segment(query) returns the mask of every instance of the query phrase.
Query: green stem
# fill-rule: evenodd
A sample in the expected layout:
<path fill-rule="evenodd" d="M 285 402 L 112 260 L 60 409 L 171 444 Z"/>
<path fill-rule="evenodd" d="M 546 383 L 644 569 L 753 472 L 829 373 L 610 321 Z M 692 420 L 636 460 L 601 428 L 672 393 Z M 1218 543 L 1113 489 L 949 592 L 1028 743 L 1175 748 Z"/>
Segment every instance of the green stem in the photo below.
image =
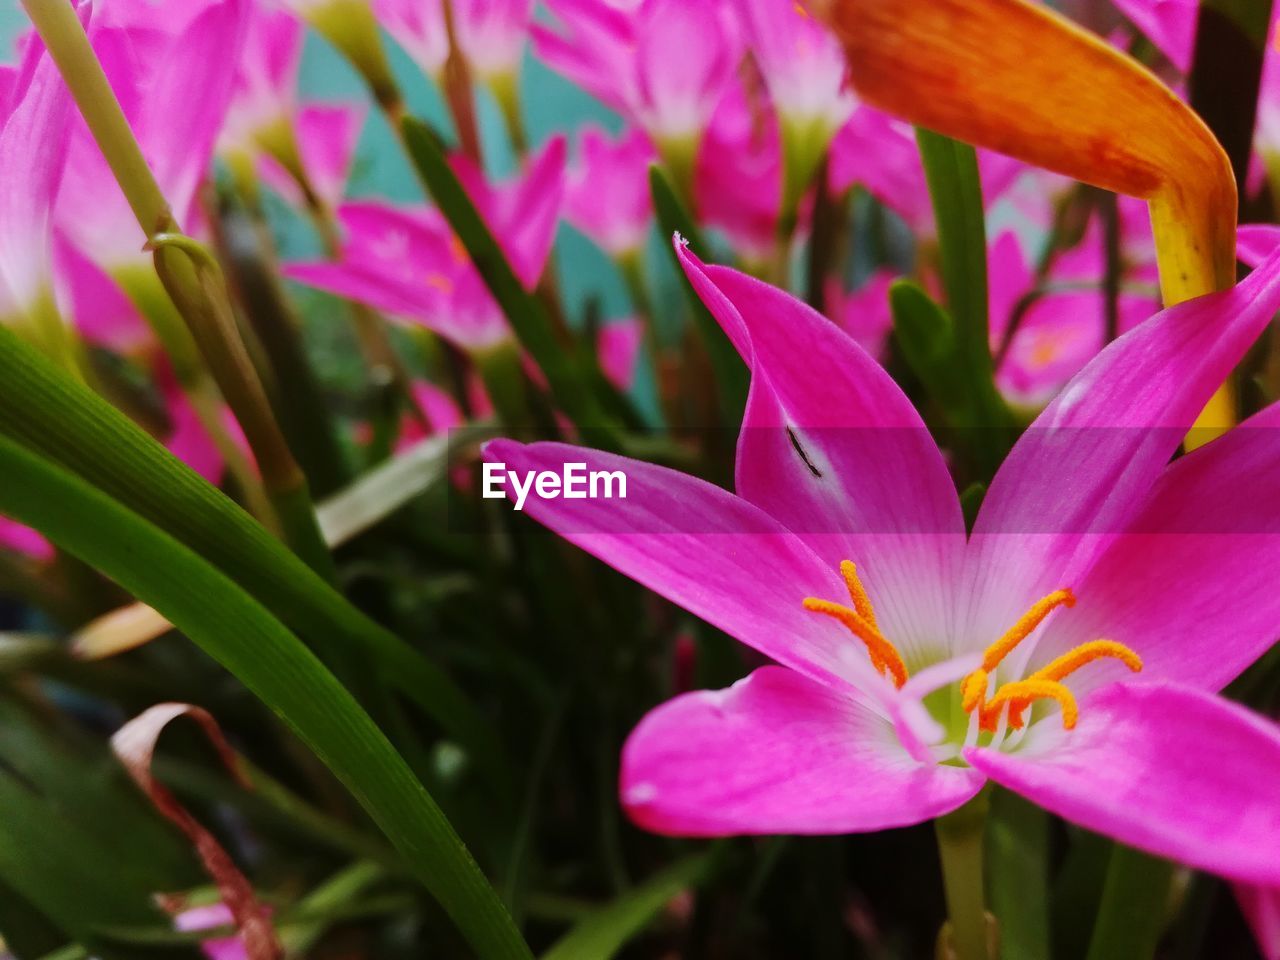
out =
<path fill-rule="evenodd" d="M 987 917 L 984 902 L 984 882 L 983 869 L 984 833 L 989 801 L 984 791 L 961 808 L 936 820 L 935 825 L 941 863 L 949 921 L 947 928 L 952 956 L 957 960 L 990 960 Z"/>
<path fill-rule="evenodd" d="M 514 342 L 508 341 L 473 354 L 475 366 L 494 405 L 507 430 L 522 432 L 533 428 L 533 418 L 528 399 L 526 377 L 522 367 L 519 349 Z"/>
<path fill-rule="evenodd" d="M 1111 856 L 1087 960 L 1151 960 L 1165 924 L 1174 868 L 1170 863 L 1117 844 Z"/>

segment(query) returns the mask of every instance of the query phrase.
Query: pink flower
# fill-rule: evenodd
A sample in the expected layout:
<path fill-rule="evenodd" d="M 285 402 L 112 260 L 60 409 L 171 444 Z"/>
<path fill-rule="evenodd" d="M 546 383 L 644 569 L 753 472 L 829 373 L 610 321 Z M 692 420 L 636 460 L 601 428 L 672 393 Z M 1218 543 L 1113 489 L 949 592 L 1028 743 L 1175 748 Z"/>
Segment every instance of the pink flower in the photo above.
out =
<path fill-rule="evenodd" d="M 229 926 L 234 922 L 230 909 L 221 903 L 193 908 L 185 911 L 174 918 L 174 926 L 178 931 L 193 932 Z M 222 939 L 204 941 L 201 945 L 201 952 L 210 960 L 248 960 L 246 949 L 238 936 L 233 935 Z"/>
<path fill-rule="evenodd" d="M 934 231 L 932 207 L 913 129 L 909 124 L 865 105 L 858 107 L 852 118 L 836 135 L 831 146 L 830 183 L 833 193 L 840 194 L 854 185 L 861 185 L 878 200 L 903 218 L 912 231 L 921 236 L 931 236 Z M 979 151 L 979 164 L 985 203 L 989 207 L 1002 197 L 1027 168 L 1015 160 L 987 151 Z"/>
<path fill-rule="evenodd" d="M 736 7 L 749 44 L 784 126 L 789 124 L 825 142 L 846 122 L 853 112 L 856 101 L 848 82 L 844 53 L 834 36 L 811 15 L 800 0 L 743 0 Z"/>
<path fill-rule="evenodd" d="M 992 483 L 971 535 L 967 533 L 952 477 L 915 409 L 883 369 L 833 324 L 782 292 L 727 268 L 703 265 L 681 250 L 688 276 L 753 371 L 753 381 L 737 456 L 736 495 L 670 469 L 559 444 L 490 443 L 485 455 L 512 470 L 562 469 L 567 458 L 628 477 L 626 500 L 527 500 L 525 512 L 577 545 L 775 661 L 728 690 L 684 695 L 651 712 L 629 738 L 622 755 L 621 800 L 637 824 L 667 834 L 845 833 L 917 823 L 958 808 L 991 779 L 1067 819 L 1142 849 L 1247 882 L 1280 886 L 1280 796 L 1260 771 L 1280 765 L 1280 729 L 1214 694 L 1271 645 L 1280 605 L 1272 574 L 1280 555 L 1279 405 L 1171 464 L 1169 460 L 1207 400 L 1280 307 L 1280 254 L 1234 289 L 1161 312 L 1108 347 L 1069 383 L 1015 447 Z"/>
<path fill-rule="evenodd" d="M 334 208 L 342 201 L 367 113 L 364 103 L 324 104 L 314 103 L 300 107 L 294 122 L 299 161 L 305 178 L 324 207 Z M 264 154 L 260 159 L 260 172 L 264 180 L 295 207 L 305 208 L 305 200 L 295 178 L 274 157 Z"/>
<path fill-rule="evenodd" d="M 1034 285 L 1031 269 L 1017 236 L 1011 230 L 998 236 L 989 249 L 990 314 L 992 350 L 998 356 L 1005 353 L 996 374 L 997 386 L 1011 403 L 1035 409 L 1045 404 L 1105 346 L 1106 302 L 1101 287 L 1106 268 L 1100 228 L 1095 221 L 1082 243 L 1059 258 L 1048 280 L 1047 291 L 1028 300 Z M 1124 333 L 1143 321 L 1160 307 L 1157 297 L 1121 292 L 1118 298 L 1118 332 Z M 1018 324 L 1006 351 L 1003 347 L 1006 333 L 1016 317 Z"/>
<path fill-rule="evenodd" d="M 897 277 L 891 270 L 879 269 L 856 290 L 847 294 L 841 291 L 838 279 L 830 281 L 827 292 L 828 309 L 832 319 L 843 329 L 869 354 L 878 359 L 883 358 L 893 325 L 893 319 L 889 299 L 889 288 Z"/>
<path fill-rule="evenodd" d="M 43 563 L 52 559 L 54 552 L 53 546 L 36 531 L 0 515 L 0 551 L 11 550 Z"/>
<path fill-rule="evenodd" d="M 374 0 L 374 9 L 380 23 L 426 75 L 439 82 L 449 54 L 449 43 L 444 21 L 442 0 Z"/>
<path fill-rule="evenodd" d="M 304 40 L 304 26 L 291 12 L 257 0 L 251 4 L 243 47 L 236 67 L 233 95 L 219 143 L 219 152 L 257 154 L 259 138 L 275 130 L 287 129 L 296 110 L 297 86 Z"/>
<path fill-rule="evenodd" d="M 474 72 L 485 81 L 517 74 L 529 29 L 529 23 L 533 5 L 531 0 L 455 0 L 457 38 L 461 52 Z"/>
<path fill-rule="evenodd" d="M 601 370 L 607 380 L 620 392 L 627 392 L 634 386 L 644 333 L 643 323 L 638 318 L 628 318 L 605 324 L 598 333 L 597 348 Z"/>
<path fill-rule="evenodd" d="M 341 205 L 337 213 L 346 231 L 341 260 L 336 263 L 309 263 L 288 265 L 284 273 L 297 281 L 368 305 L 404 320 L 423 324 L 466 350 L 488 350 L 512 336 L 504 315 L 440 213 L 432 208 L 398 206 L 378 200 Z M 528 163 L 522 178 L 493 189 L 478 172 L 456 159 L 459 176 L 525 286 L 532 290 L 541 276 L 553 244 L 564 188 L 565 141 L 555 137 Z"/>
<path fill-rule="evenodd" d="M 531 0 L 453 0 L 456 35 L 461 53 L 473 71 L 482 79 L 489 82 L 518 74 L 533 5 Z M 442 0 L 375 0 L 374 7 L 378 19 L 423 71 L 438 82 L 450 52 Z"/>
<path fill-rule="evenodd" d="M 613 257 L 624 258 L 635 254 L 644 246 L 653 218 L 653 212 L 649 181 L 649 169 L 656 156 L 646 136 L 640 130 L 630 130 L 611 142 L 604 131 L 594 126 L 586 126 L 581 135 L 579 164 L 570 171 L 566 185 L 565 218 Z"/>
<path fill-rule="evenodd" d="M 38 38 L 31 34 L 25 39 L 19 66 L 0 66 L 0 323 L 39 323 L 33 315 L 47 312 L 51 301 L 51 215 L 62 177 L 68 126 L 72 117 L 72 100 L 55 66 Z"/>
<path fill-rule="evenodd" d="M 1158 49 L 1182 72 L 1186 73 L 1190 70 L 1196 35 L 1200 0 L 1114 0 L 1116 7 L 1155 44 Z"/>
<path fill-rule="evenodd" d="M 232 77 L 225 64 L 238 56 L 248 18 L 248 0 L 202 0 L 198 3 L 157 5 L 146 0 L 115 0 L 97 5 L 88 34 L 162 192 L 181 223 L 189 224 L 195 205 L 197 189 L 204 177 L 232 95 Z M 142 248 L 145 238 L 83 119 L 74 117 L 66 168 L 57 204 L 58 225 L 68 238 L 93 261 L 110 270 L 150 263 Z"/>
<path fill-rule="evenodd" d="M 741 260 L 752 265 L 766 263 L 775 253 L 778 241 L 778 223 L 783 197 L 783 159 L 777 118 L 767 102 L 751 103 L 742 82 L 734 82 L 716 109 L 698 157 L 695 178 L 694 196 L 700 220 L 708 226 L 723 231 Z"/>
<path fill-rule="evenodd" d="M 643 0 L 625 9 L 604 0 L 550 0 L 548 6 L 564 26 L 560 33 L 535 24 L 532 31 L 536 51 L 542 60 L 647 131 L 663 152 L 678 146 L 685 151 L 696 142 L 732 75 L 738 59 L 738 41 L 719 0 Z"/>

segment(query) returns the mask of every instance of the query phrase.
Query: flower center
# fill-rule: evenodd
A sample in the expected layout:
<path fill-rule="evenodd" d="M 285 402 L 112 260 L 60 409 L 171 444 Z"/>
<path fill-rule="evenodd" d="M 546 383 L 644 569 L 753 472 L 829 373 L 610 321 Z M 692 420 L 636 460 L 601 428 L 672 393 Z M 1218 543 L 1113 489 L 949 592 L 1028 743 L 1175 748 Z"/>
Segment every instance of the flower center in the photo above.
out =
<path fill-rule="evenodd" d="M 1008 631 L 985 649 L 980 667 L 965 677 L 961 683 L 962 708 L 966 714 L 978 713 L 980 729 L 994 733 L 1006 708 L 1009 728 L 1017 730 L 1025 725 L 1025 711 L 1037 700 L 1054 700 L 1061 708 L 1064 729 L 1074 729 L 1078 720 L 1078 708 L 1072 692 L 1061 681 L 1094 660 L 1109 658 L 1118 660 L 1135 673 L 1142 669 L 1142 659 L 1125 644 L 1101 638 L 1076 646 L 1024 679 L 1003 683 L 988 697 L 991 675 L 1005 658 L 1023 642 L 1058 606 L 1073 607 L 1076 598 L 1070 589 L 1060 589 L 1038 600 Z M 881 633 L 871 601 L 852 562 L 845 560 L 839 567 L 850 596 L 851 606 L 811 597 L 802 601 L 805 609 L 837 619 L 865 644 L 873 667 L 901 689 L 909 677 L 901 652 Z"/>

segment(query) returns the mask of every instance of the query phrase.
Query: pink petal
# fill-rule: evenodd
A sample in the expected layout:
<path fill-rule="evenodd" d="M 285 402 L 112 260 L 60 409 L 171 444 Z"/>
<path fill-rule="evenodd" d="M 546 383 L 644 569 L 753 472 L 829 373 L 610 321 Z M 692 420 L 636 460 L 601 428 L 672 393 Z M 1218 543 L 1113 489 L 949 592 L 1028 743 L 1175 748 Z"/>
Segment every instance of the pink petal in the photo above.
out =
<path fill-rule="evenodd" d="M 693 286 L 753 368 L 752 385 L 739 446 L 736 479 L 738 493 L 800 536 L 834 570 L 846 559 L 856 562 L 887 633 L 911 663 L 914 653 L 946 647 L 952 619 L 953 593 L 965 530 L 954 485 L 942 457 L 917 412 L 889 375 L 844 332 L 807 306 L 775 288 L 733 270 L 702 264 L 682 246 L 678 252 Z"/>
<path fill-rule="evenodd" d="M 653 211 L 648 179 L 649 168 L 656 155 L 647 137 L 640 130 L 631 130 L 612 142 L 600 128 L 588 125 L 581 134 L 579 166 L 568 175 L 564 216 L 576 227 L 614 257 L 636 252 L 644 245 L 653 216 Z"/>
<path fill-rule="evenodd" d="M 110 8 L 114 16 L 94 19 L 89 36 L 154 175 L 180 222 L 187 223 L 231 99 L 234 75 L 225 65 L 238 58 L 247 25 L 250 4 L 245 0 L 191 4 L 180 16 L 157 17 L 157 6 L 147 0 L 120 0 Z M 145 259 L 141 249 L 145 238 L 83 120 L 76 117 L 65 178 L 58 205 L 59 223 L 81 250 L 106 267 Z"/>
<path fill-rule="evenodd" d="M 841 48 L 834 36 L 796 0 L 741 0 L 735 6 L 757 63 L 780 114 L 799 123 L 822 121 L 830 133 L 839 128 L 854 111 L 855 99 L 848 84 L 847 68 Z"/>
<path fill-rule="evenodd" d="M 974 642 L 988 642 L 1017 620 L 1031 602 L 1053 590 L 1072 585 L 1140 507 L 1204 405 L 1280 307 L 1280 258 L 1277 254 L 1231 291 L 1207 296 L 1164 311 L 1117 339 L 1075 376 L 1022 437 L 996 475 L 976 522 L 971 548 L 975 599 L 967 630 Z"/>
<path fill-rule="evenodd" d="M 737 41 L 718 0 L 647 0 L 636 13 L 637 29 L 634 59 L 640 101 L 635 109 L 645 127 L 655 139 L 668 141 L 699 137 L 732 76 L 738 60 Z"/>
<path fill-rule="evenodd" d="M 336 206 L 343 197 L 367 111 L 365 105 L 358 104 L 308 104 L 299 111 L 296 120 L 297 137 L 304 168 L 313 188 L 322 200 L 330 206 Z"/>
<path fill-rule="evenodd" d="M 52 545 L 37 531 L 0 515 L 0 550 L 12 550 L 42 562 L 52 559 L 54 552 Z"/>
<path fill-rule="evenodd" d="M 86 341 L 124 355 L 137 355 L 149 350 L 156 345 L 155 335 L 132 302 L 110 276 L 78 250 L 59 230 L 54 236 L 55 278 L 62 313 L 73 322 Z"/>
<path fill-rule="evenodd" d="M 423 72 L 434 79 L 439 77 L 448 56 L 449 44 L 444 22 L 442 0 L 374 0 L 373 5 L 380 23 L 404 49 Z"/>
<path fill-rule="evenodd" d="M 26 41 L 19 68 L 1 67 L 0 100 L 0 317 L 27 309 L 45 291 L 50 279 L 50 224 L 53 205 L 62 179 L 68 129 L 73 114 L 72 100 L 54 64 L 38 38 L 30 35 Z"/>
<path fill-rule="evenodd" d="M 1142 656 L 1145 668 L 1138 679 L 1165 679 L 1211 691 L 1221 689 L 1273 645 L 1280 616 L 1280 591 L 1275 589 L 1275 570 L 1280 568 L 1280 443 L 1280 404 L 1270 407 L 1221 438 L 1175 461 L 1157 481 L 1149 502 L 1076 587 L 1077 607 L 1052 623 L 1036 651 L 1033 663 L 1036 667 L 1080 643 L 1103 637 L 1127 644 Z M 1077 693 L 1129 674 L 1122 666 L 1098 664 L 1071 678 Z"/>
<path fill-rule="evenodd" d="M 1185 73 L 1190 69 L 1196 34 L 1199 9 L 1199 0 L 1115 0 L 1116 7 L 1143 32 L 1178 69 Z"/>
<path fill-rule="evenodd" d="M 516 73 L 526 38 L 533 4 L 531 0 L 462 0 L 456 3 L 458 42 L 470 66 L 482 77 Z"/>
<path fill-rule="evenodd" d="M 1239 260 L 1250 267 L 1257 267 L 1280 246 L 1280 226 L 1268 224 L 1252 224 L 1239 226 L 1237 236 L 1237 255 Z"/>
<path fill-rule="evenodd" d="M 532 290 L 541 278 L 553 245 L 564 195 L 567 146 L 565 137 L 558 135 L 551 138 L 535 156 L 528 161 L 520 178 L 499 188 L 494 196 L 495 212 L 489 224 L 510 260 L 513 268 L 526 287 Z"/>
<path fill-rule="evenodd" d="M 871 671 L 865 648 L 836 622 L 803 609 L 803 600 L 810 596 L 837 598 L 848 595 L 836 569 L 824 563 L 801 541 L 756 507 L 713 485 L 669 469 L 592 450 L 553 443 L 526 445 L 499 439 L 485 447 L 485 458 L 523 476 L 527 470 L 563 471 L 565 463 L 585 463 L 587 471 L 622 471 L 628 480 L 626 499 L 543 499 L 531 492 L 523 508 L 531 517 L 633 579 L 769 657 L 816 680 L 845 689 L 852 683 L 883 697 L 889 684 Z"/>
<path fill-rule="evenodd" d="M 1280 786 L 1264 772 L 1280 769 L 1280 728 L 1242 707 L 1212 695 L 1173 685 L 1120 683 L 1099 691 L 1081 703 L 1079 725 L 1072 731 L 1061 731 L 1056 714 L 1043 719 L 1031 733 L 1035 740 L 1016 755 L 981 748 L 965 750 L 965 758 L 982 773 L 1060 816 L 1142 850 L 1245 882 L 1280 886 Z"/>
<path fill-rule="evenodd" d="M 777 223 L 782 201 L 783 179 L 783 156 L 777 117 L 767 102 L 750 102 L 743 82 L 734 80 L 716 108 L 698 154 L 695 172 L 695 199 L 701 222 L 725 233 L 739 258 L 748 262 L 764 262 L 777 251 Z"/>
<path fill-rule="evenodd" d="M 600 366 L 605 377 L 619 390 L 625 392 L 630 390 L 634 383 L 644 335 L 644 323 L 634 317 L 605 324 L 600 330 L 598 336 L 598 349 Z"/>
<path fill-rule="evenodd" d="M 649 831 L 678 836 L 719 836 L 743 834 L 837 834 L 880 830 L 922 822 L 955 809 L 977 793 L 984 779 L 973 770 L 914 761 L 899 745 L 888 721 L 857 702 L 785 668 L 764 667 L 727 690 L 687 693 L 653 710 L 641 722 L 623 747 L 620 793 L 630 819 Z"/>

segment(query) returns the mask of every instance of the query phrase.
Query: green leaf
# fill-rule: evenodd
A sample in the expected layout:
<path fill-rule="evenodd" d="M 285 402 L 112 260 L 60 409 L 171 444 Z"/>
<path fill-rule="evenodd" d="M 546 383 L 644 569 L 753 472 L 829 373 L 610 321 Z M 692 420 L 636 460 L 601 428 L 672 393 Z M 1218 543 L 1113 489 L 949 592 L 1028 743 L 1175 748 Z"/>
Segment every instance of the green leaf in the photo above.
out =
<path fill-rule="evenodd" d="M 680 860 L 657 874 L 645 883 L 626 893 L 583 920 L 543 955 L 540 960 L 609 960 L 633 937 L 645 929 L 673 897 L 689 887 L 699 885 L 708 878 L 724 847 L 714 847 L 704 853 Z"/>
<path fill-rule="evenodd" d="M 590 443 L 612 449 L 620 448 L 616 429 L 572 363 L 571 354 L 558 339 L 544 304 L 524 289 L 498 243 L 450 167 L 436 135 L 422 121 L 408 116 L 402 123 L 402 132 L 412 161 L 435 202 L 462 243 L 489 290 L 507 318 L 519 340 L 545 374 L 554 399 Z"/>
<path fill-rule="evenodd" d="M 976 416 L 975 427 L 992 436 L 981 441 L 983 465 L 991 474 L 1013 442 L 1012 418 L 994 383 L 994 372 L 989 340 L 987 248 L 981 181 L 974 147 L 918 127 L 917 140 L 925 171 L 937 225 L 940 264 L 948 311 L 954 322 L 955 356 L 963 376 L 969 407 Z M 992 453 L 999 454 L 992 463 Z"/>
<path fill-rule="evenodd" d="M 0 431 L 84 479 L 162 529 L 222 571 L 281 620 L 307 638 L 321 638 L 371 657 L 386 678 L 465 747 L 498 791 L 507 789 L 502 750 L 488 725 L 447 673 L 358 610 L 243 510 L 183 464 L 105 400 L 66 376 L 9 330 L 0 325 Z"/>
<path fill-rule="evenodd" d="M 401 853 L 409 867 L 446 910 L 482 958 L 528 958 L 530 954 L 500 900 L 437 805 L 364 710 L 306 646 L 245 591 L 184 545 L 81 479 L 6 439 L 0 439 L 0 471 L 7 480 L 0 488 L 0 511 L 38 530 L 61 547 L 96 568 L 170 620 L 239 679 L 291 727 L 342 781 Z"/>
<path fill-rule="evenodd" d="M 901 354 L 955 434 L 952 442 L 970 457 L 984 478 L 992 477 L 1010 447 L 1013 437 L 1008 411 L 991 381 L 977 386 L 966 373 L 957 338 L 956 328 L 949 315 L 914 281 L 898 280 L 891 285 L 889 293 L 895 340 Z"/>
<path fill-rule="evenodd" d="M 154 887 L 129 864 L 120 864 L 92 833 L 52 810 L 45 799 L 5 772 L 0 775 L 0 877 L 72 938 L 106 960 L 137 960 L 141 957 L 195 960 L 200 954 L 193 948 L 173 948 L 161 951 L 141 951 L 118 944 L 103 931 L 119 925 L 154 926 L 167 922 L 153 904 Z"/>
<path fill-rule="evenodd" d="M 1001 947 L 1005 956 L 1048 960 L 1050 954 L 1048 868 L 1050 817 L 1045 811 L 1010 791 L 998 789 L 993 793 L 987 829 L 987 847 L 989 863 L 990 908 L 999 921 Z"/>
<path fill-rule="evenodd" d="M 669 241 L 678 233 L 698 257 L 707 257 L 708 249 L 696 225 L 683 206 L 662 169 L 655 165 L 650 168 L 650 187 L 657 217 L 667 249 L 684 290 L 698 330 L 709 357 L 723 415 L 727 425 L 737 425 L 741 421 L 750 380 L 747 368 L 723 330 L 693 289 L 684 272 Z"/>
<path fill-rule="evenodd" d="M 896 341 L 903 358 L 936 403 L 946 411 L 956 411 L 966 422 L 971 418 L 963 412 L 969 405 L 965 390 L 965 382 L 957 362 L 957 347 L 953 322 L 945 311 L 914 281 L 898 280 L 890 286 L 889 297 Z"/>
<path fill-rule="evenodd" d="M 1151 960 L 1169 916 L 1170 891 L 1174 868 L 1170 863 L 1116 843 L 1112 852 L 1087 960 Z"/>

